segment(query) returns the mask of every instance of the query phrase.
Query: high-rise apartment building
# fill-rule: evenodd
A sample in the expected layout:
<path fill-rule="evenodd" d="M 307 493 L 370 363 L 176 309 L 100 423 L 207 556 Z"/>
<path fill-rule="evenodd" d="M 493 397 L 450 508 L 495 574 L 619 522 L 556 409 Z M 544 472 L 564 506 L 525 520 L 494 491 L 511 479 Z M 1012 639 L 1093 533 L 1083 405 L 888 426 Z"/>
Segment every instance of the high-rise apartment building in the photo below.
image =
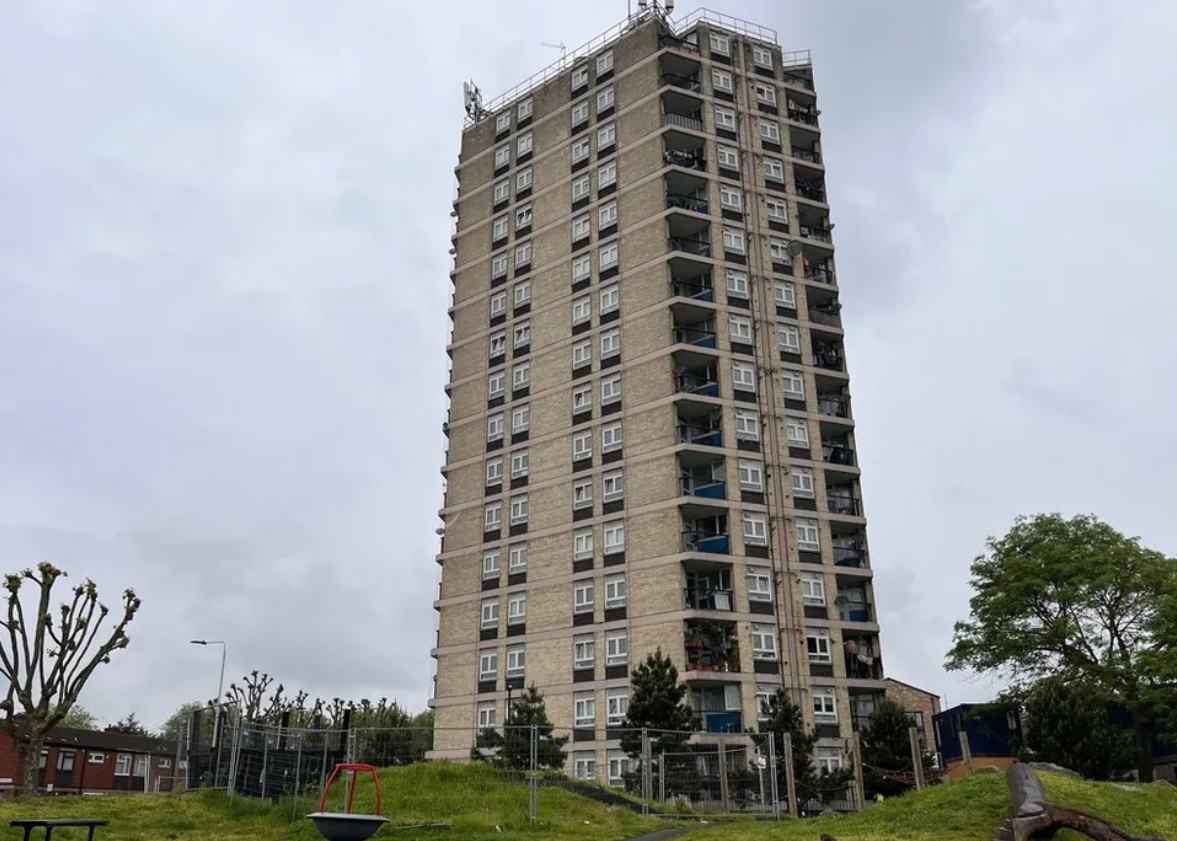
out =
<path fill-rule="evenodd" d="M 450 399 L 435 688 L 435 757 L 467 758 L 474 728 L 502 726 L 509 692 L 534 684 L 544 693 L 551 721 L 576 732 L 568 751 L 578 773 L 617 777 L 623 766 L 613 731 L 626 716 L 630 668 L 658 647 L 674 659 L 704 730 L 733 733 L 755 729 L 767 699 L 781 686 L 792 692 L 820 736 L 819 761 L 840 762 L 846 739 L 884 691 L 832 240 L 817 102 L 808 52 L 782 52 L 772 31 L 706 11 L 673 23 L 657 8 L 643 12 L 487 106 L 475 101 L 463 132 L 455 213 Z"/>

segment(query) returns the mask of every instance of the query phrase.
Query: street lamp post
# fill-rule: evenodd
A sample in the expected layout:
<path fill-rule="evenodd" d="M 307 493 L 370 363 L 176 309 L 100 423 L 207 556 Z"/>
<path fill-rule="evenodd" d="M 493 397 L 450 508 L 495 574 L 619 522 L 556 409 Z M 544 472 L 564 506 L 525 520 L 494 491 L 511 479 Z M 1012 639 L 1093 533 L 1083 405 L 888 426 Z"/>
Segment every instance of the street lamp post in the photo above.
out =
<path fill-rule="evenodd" d="M 215 703 L 219 705 L 222 701 L 224 676 L 227 652 L 227 646 L 224 640 L 208 640 L 200 639 L 198 640 L 190 640 L 191 644 L 204 646 L 215 645 L 220 645 L 222 648 L 222 653 L 219 678 L 218 687 Z"/>

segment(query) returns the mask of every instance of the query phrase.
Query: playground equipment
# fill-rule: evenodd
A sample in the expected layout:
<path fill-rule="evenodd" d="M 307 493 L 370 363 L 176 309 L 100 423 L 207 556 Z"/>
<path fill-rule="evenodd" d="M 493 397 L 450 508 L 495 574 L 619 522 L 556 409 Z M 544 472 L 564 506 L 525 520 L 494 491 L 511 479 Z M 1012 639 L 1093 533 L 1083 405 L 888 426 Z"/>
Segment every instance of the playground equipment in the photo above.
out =
<path fill-rule="evenodd" d="M 366 841 L 390 820 L 381 815 L 381 793 L 377 770 L 374 766 L 363 764 L 341 763 L 336 765 L 324 788 L 318 811 L 307 815 L 326 841 Z M 352 814 L 357 772 L 371 773 L 374 782 L 376 794 L 376 814 Z M 342 771 L 346 774 L 347 789 L 345 812 L 325 812 L 328 794 L 332 784 Z"/>

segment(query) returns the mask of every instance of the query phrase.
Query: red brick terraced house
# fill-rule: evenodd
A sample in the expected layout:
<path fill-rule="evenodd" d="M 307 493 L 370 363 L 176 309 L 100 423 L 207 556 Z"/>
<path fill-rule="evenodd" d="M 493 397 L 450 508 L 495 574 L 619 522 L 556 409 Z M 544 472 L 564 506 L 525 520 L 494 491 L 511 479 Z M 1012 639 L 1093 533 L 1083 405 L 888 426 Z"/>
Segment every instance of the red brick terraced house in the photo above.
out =
<path fill-rule="evenodd" d="M 39 783 L 43 792 L 57 794 L 138 793 L 173 790 L 182 772 L 178 767 L 178 742 L 156 737 L 58 727 L 50 731 L 41 753 Z M 17 751 L 11 739 L 0 733 L 0 796 L 13 796 L 19 788 L 21 778 Z"/>

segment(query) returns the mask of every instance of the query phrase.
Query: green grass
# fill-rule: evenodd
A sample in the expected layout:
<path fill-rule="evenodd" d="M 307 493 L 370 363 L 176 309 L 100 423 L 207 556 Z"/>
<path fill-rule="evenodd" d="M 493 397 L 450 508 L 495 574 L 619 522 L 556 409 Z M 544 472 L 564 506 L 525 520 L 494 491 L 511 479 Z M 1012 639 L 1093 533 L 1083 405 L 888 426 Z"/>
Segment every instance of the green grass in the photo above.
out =
<path fill-rule="evenodd" d="M 691 834 L 689 841 L 813 841 L 825 833 L 843 841 L 991 841 L 1011 812 L 1011 802 L 1004 774 L 985 774 L 886 801 L 857 815 L 839 816 L 807 821 L 785 820 L 778 823 L 729 823 L 709 826 Z M 1096 814 L 1134 835 L 1154 835 L 1177 840 L 1177 789 L 1168 786 L 1140 785 L 1140 791 L 1128 792 L 1107 784 L 1092 783 L 1056 774 L 1041 774 L 1050 801 Z M 1063 831 L 1055 838 L 1065 841 L 1084 837 Z"/>
<path fill-rule="evenodd" d="M 528 790 L 525 784 L 505 782 L 484 766 L 436 762 L 381 771 L 383 812 L 394 824 L 451 823 L 452 829 L 385 829 L 375 837 L 410 841 L 502 841 L 506 838 L 579 841 L 613 841 L 666 827 L 665 822 L 591 801 L 557 788 L 541 787 L 538 792 L 538 823 L 528 822 Z M 246 841 L 299 841 L 320 838 L 312 825 L 301 816 L 318 808 L 317 795 L 274 804 L 239 797 L 229 802 L 223 793 L 206 791 L 180 795 L 127 795 L 96 797 L 52 797 L 0 802 L 0 828 L 16 817 L 91 817 L 109 819 L 111 827 L 99 830 L 98 841 Z M 357 786 L 355 812 L 367 811 L 375 807 L 371 783 L 361 778 Z M 342 786 L 337 783 L 327 809 L 338 808 L 342 800 Z M 83 830 L 54 832 L 63 841 L 85 837 Z"/>

